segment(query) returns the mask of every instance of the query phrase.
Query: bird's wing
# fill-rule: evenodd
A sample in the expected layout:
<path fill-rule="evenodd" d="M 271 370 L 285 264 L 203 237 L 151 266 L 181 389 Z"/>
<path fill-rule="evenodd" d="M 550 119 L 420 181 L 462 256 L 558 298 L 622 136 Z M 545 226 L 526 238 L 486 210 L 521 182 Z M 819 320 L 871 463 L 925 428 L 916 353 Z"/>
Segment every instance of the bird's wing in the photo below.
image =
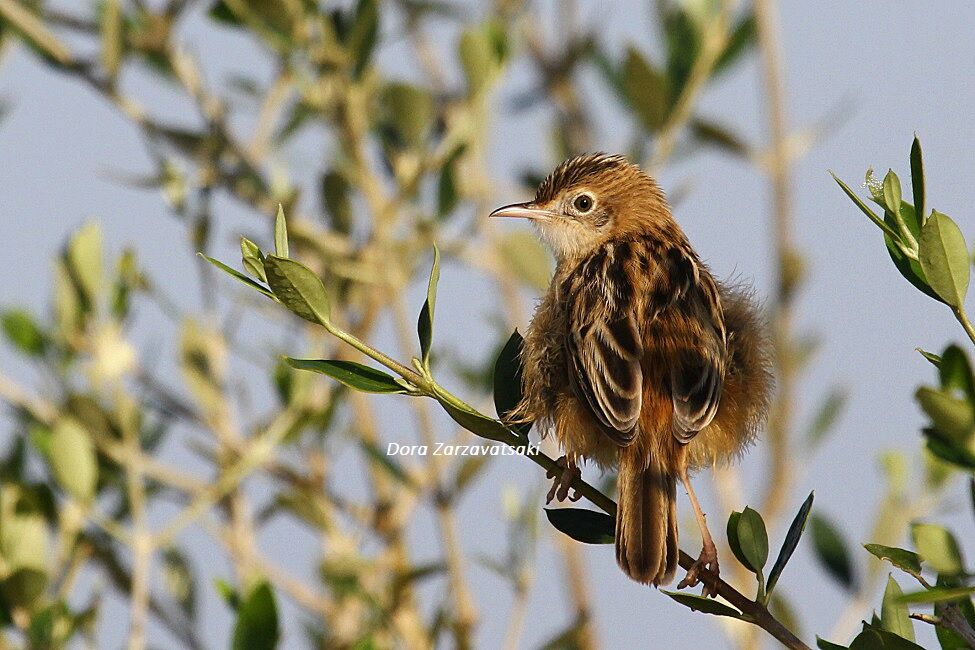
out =
<path fill-rule="evenodd" d="M 686 291 L 674 308 L 680 310 L 680 316 L 673 319 L 673 329 L 680 346 L 672 351 L 669 360 L 669 386 L 673 404 L 672 433 L 677 440 L 683 443 L 688 442 L 712 421 L 719 407 L 727 356 L 727 339 L 718 289 L 710 273 L 701 270 L 697 261 L 691 255 L 683 254 L 669 258 L 675 263 L 669 272 L 679 275 L 689 273 L 689 277 L 676 277 L 677 283 L 686 285 Z"/>
<path fill-rule="evenodd" d="M 632 301 L 634 290 L 626 269 L 632 250 L 627 246 L 608 244 L 579 267 L 566 284 L 567 305 L 566 352 L 570 382 L 577 397 L 586 404 L 609 438 L 622 447 L 634 441 L 642 404 L 643 380 L 641 365 L 643 353 L 640 331 Z"/>

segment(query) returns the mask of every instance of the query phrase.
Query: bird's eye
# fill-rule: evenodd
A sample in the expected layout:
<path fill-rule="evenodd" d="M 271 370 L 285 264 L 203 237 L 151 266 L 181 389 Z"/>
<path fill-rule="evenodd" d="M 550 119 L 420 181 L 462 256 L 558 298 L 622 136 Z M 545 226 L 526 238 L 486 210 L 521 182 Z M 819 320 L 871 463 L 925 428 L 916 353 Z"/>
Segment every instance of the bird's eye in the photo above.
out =
<path fill-rule="evenodd" d="M 591 196 L 587 194 L 580 194 L 574 201 L 574 207 L 581 213 L 588 212 L 593 206 L 593 200 Z"/>

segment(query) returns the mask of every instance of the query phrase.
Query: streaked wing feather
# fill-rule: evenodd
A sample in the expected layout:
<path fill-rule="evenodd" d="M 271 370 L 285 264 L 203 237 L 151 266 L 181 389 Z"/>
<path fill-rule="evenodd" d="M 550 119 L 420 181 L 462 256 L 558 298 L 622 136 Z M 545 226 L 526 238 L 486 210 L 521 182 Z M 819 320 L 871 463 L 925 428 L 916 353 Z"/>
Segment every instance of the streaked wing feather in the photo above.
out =
<path fill-rule="evenodd" d="M 571 323 L 566 344 L 573 388 L 578 396 L 585 402 L 608 436 L 619 445 L 628 445 L 634 440 L 642 403 L 642 372 L 640 364 L 642 346 L 634 318 L 631 314 L 609 323 L 604 323 L 593 320 L 585 324 Z M 571 313 L 593 316 L 593 310 L 570 310 Z"/>

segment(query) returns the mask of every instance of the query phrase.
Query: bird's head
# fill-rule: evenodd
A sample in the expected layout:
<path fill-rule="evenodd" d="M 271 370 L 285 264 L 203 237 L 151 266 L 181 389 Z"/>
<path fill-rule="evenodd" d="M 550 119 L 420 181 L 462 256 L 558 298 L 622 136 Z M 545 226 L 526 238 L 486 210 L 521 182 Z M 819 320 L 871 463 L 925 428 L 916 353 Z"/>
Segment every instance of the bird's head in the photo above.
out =
<path fill-rule="evenodd" d="M 662 225 L 671 219 L 664 195 L 652 178 L 622 156 L 597 153 L 578 156 L 562 162 L 539 186 L 534 199 L 528 202 L 508 205 L 495 210 L 490 216 L 524 218 L 531 220 L 542 238 L 551 248 L 559 260 L 577 259 L 584 256 L 612 237 L 644 231 L 657 224 Z"/>

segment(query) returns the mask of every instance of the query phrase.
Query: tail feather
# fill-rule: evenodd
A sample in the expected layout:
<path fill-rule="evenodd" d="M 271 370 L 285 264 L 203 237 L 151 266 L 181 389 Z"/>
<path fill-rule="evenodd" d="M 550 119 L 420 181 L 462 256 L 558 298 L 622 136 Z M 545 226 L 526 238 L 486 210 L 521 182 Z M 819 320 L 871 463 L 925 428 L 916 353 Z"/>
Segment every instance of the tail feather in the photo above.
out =
<path fill-rule="evenodd" d="M 657 586 L 671 581 L 676 571 L 678 556 L 678 540 L 676 510 L 676 478 L 666 473 L 651 460 L 650 467 L 641 467 L 634 455 L 624 452 L 620 454 L 619 485 L 619 506 L 616 524 L 616 555 L 619 566 L 632 579 L 641 583 Z"/>

